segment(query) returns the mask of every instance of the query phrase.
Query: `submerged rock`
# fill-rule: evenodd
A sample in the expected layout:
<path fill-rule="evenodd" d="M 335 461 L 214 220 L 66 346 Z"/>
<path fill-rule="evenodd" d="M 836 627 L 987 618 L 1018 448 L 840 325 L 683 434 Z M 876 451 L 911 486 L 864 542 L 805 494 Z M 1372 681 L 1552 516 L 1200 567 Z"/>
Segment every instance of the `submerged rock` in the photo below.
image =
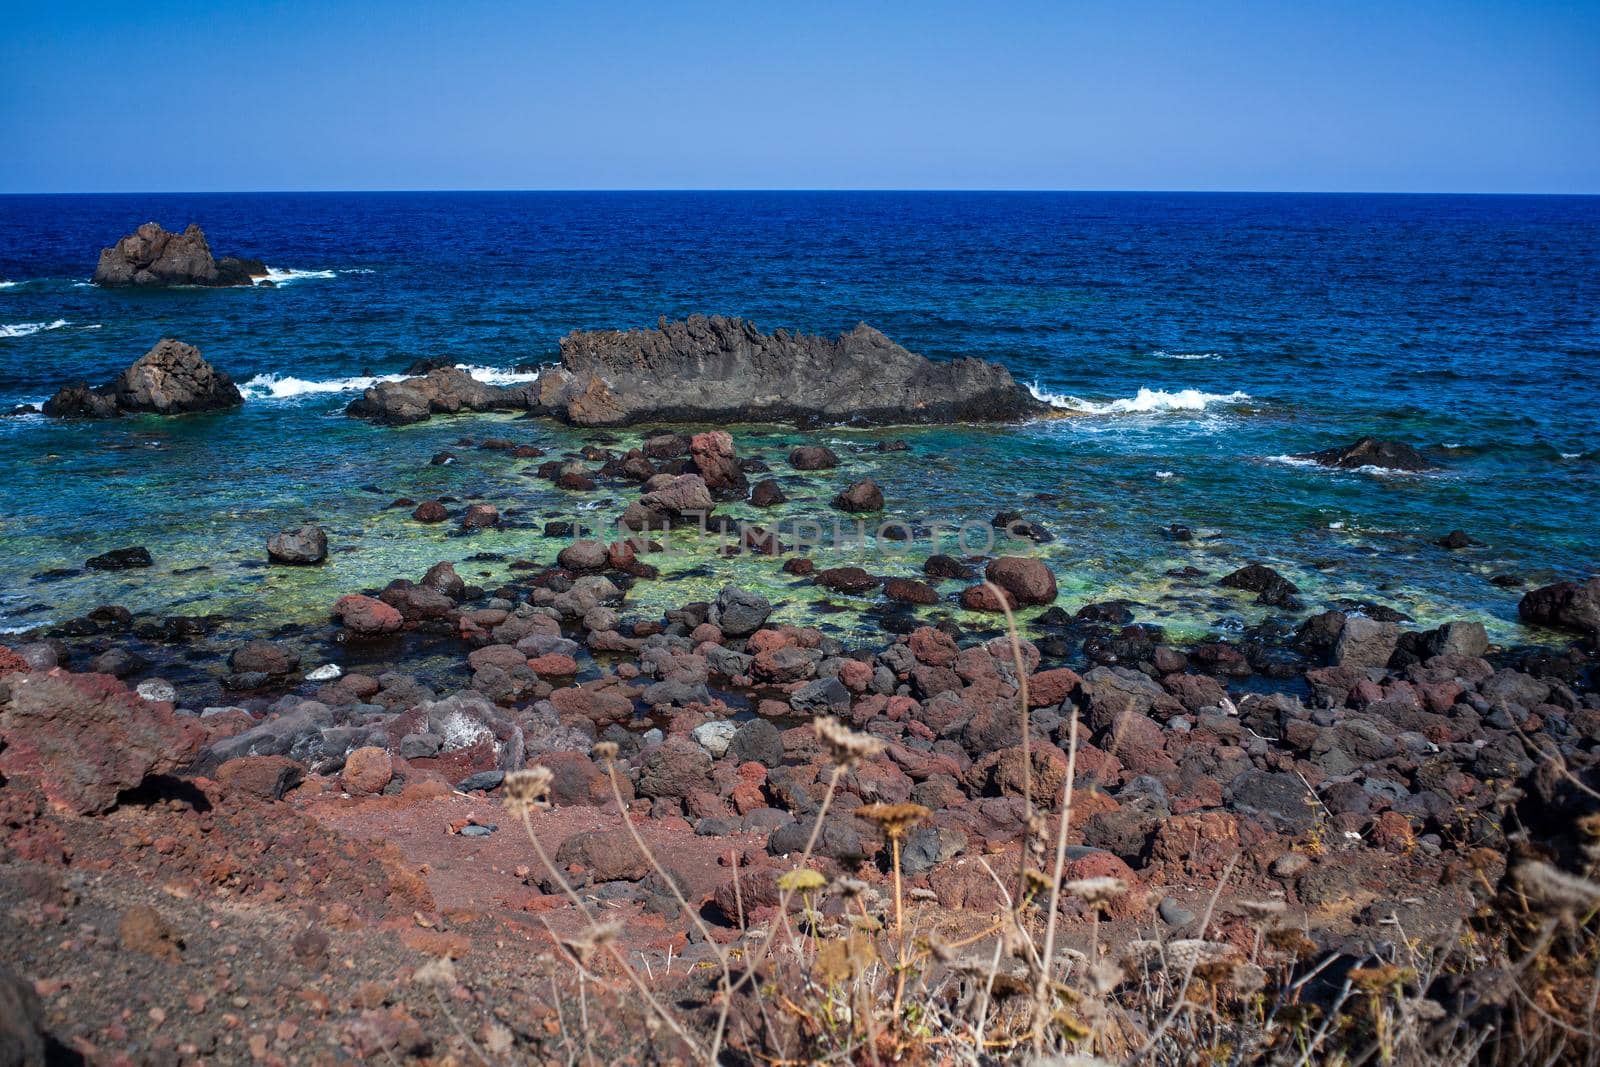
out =
<path fill-rule="evenodd" d="M 743 319 L 693 316 L 683 322 L 660 321 L 655 329 L 573 332 L 561 340 L 561 366 L 545 371 L 537 382 L 541 404 L 548 413 L 576 425 L 624 425 L 637 422 L 778 421 L 806 424 L 1006 421 L 1041 415 L 1050 410 L 1000 366 L 971 358 L 937 363 L 906 350 L 864 323 L 833 340 L 780 330 L 768 335 Z"/>
<path fill-rule="evenodd" d="M 880 488 L 873 479 L 869 478 L 854 484 L 834 497 L 832 503 L 835 508 L 852 512 L 864 512 L 881 511 L 884 506 L 884 498 Z"/>
<path fill-rule="evenodd" d="M 261 261 L 227 257 L 219 261 L 214 258 L 204 233 L 198 225 L 192 223 L 181 233 L 171 233 L 155 222 L 149 222 L 102 251 L 92 280 L 94 284 L 105 287 L 247 286 L 268 273 Z"/>
<path fill-rule="evenodd" d="M 43 414 L 61 418 L 114 418 L 126 413 L 149 413 L 168 415 L 227 409 L 243 404 L 242 395 L 227 374 L 212 367 L 194 346 L 166 337 L 119 376 L 102 386 L 91 388 L 83 380 L 67 384 L 43 405 Z"/>
<path fill-rule="evenodd" d="M 116 570 L 151 567 L 154 562 L 148 550 L 143 545 L 113 550 L 88 559 L 85 564 L 88 568 L 96 570 Z"/>
<path fill-rule="evenodd" d="M 305 523 L 297 527 L 285 529 L 271 536 L 266 544 L 270 561 L 279 563 L 305 565 L 321 563 L 327 558 L 327 538 L 325 532 L 318 526 L 312 523 Z"/>
<path fill-rule="evenodd" d="M 1259 563 L 1254 563 L 1228 574 L 1219 580 L 1219 584 L 1256 593 L 1258 603 L 1288 609 L 1295 609 L 1299 604 L 1294 595 L 1300 591 L 1296 585 L 1271 568 Z"/>
<path fill-rule="evenodd" d="M 1342 469 L 1355 469 L 1366 467 L 1405 471 L 1425 471 L 1439 469 L 1437 464 L 1430 461 L 1411 445 L 1401 442 L 1383 440 L 1371 437 L 1364 437 L 1349 445 L 1301 454 L 1296 458 L 1310 459 L 1323 466 Z"/>

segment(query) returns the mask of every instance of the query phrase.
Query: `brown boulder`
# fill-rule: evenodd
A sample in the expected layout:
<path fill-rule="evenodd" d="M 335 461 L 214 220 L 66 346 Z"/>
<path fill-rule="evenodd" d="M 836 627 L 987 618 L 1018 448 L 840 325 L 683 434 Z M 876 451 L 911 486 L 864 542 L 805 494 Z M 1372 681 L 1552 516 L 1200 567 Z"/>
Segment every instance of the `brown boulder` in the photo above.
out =
<path fill-rule="evenodd" d="M 436 500 L 428 500 L 419 504 L 412 513 L 412 517 L 417 521 L 425 523 L 435 523 L 445 521 L 448 517 L 448 512 L 444 505 Z"/>
<path fill-rule="evenodd" d="M 373 746 L 365 746 L 356 749 L 349 754 L 340 776 L 340 783 L 345 791 L 355 795 L 373 794 L 380 793 L 389 783 L 393 775 L 393 764 L 389 753 L 384 749 Z"/>
<path fill-rule="evenodd" d="M 403 624 L 403 617 L 398 609 L 379 600 L 359 594 L 349 594 L 338 599 L 333 606 L 333 614 L 339 617 L 346 629 L 359 636 L 370 637 L 393 633 L 399 630 Z"/>
<path fill-rule="evenodd" d="M 999 586 L 1014 597 L 1018 603 L 1028 605 L 1053 603 L 1057 596 L 1057 585 L 1053 573 L 1042 560 L 1022 557 L 1003 556 L 989 564 L 985 573 L 989 581 Z"/>
<path fill-rule="evenodd" d="M 714 431 L 693 435 L 690 444 L 691 458 L 707 487 L 715 494 L 743 496 L 747 488 L 747 481 L 738 463 L 731 435 L 724 431 Z"/>

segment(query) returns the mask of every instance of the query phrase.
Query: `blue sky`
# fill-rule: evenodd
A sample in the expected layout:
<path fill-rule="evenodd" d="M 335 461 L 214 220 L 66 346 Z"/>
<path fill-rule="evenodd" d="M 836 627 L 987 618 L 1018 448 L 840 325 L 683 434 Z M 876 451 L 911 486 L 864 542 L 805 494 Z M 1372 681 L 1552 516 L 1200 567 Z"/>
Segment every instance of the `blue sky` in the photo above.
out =
<path fill-rule="evenodd" d="M 937 188 L 1600 192 L 1600 3 L 1383 2 L 1035 3 L 862 1 L 654 3 L 287 2 L 2 3 L 0 17 L 0 191 L 549 188 Z"/>

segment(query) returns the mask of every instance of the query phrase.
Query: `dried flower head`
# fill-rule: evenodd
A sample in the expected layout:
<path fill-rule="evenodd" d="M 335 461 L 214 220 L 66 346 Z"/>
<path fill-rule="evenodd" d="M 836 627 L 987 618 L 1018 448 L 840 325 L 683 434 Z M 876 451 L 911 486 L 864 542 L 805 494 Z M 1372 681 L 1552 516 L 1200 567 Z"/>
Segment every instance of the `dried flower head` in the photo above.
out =
<path fill-rule="evenodd" d="M 1243 913 L 1257 919 L 1263 919 L 1274 918 L 1283 914 L 1287 908 L 1286 902 L 1280 899 L 1268 899 L 1264 900 L 1240 900 L 1237 905 Z"/>
<path fill-rule="evenodd" d="M 800 867 L 787 872 L 777 880 L 778 887 L 786 892 L 811 892 L 822 888 L 827 884 L 824 876 L 819 872 L 809 868 Z"/>
<path fill-rule="evenodd" d="M 902 840 L 912 827 L 929 817 L 933 812 L 923 805 L 908 802 L 893 804 L 873 803 L 858 808 L 855 815 L 876 823 L 890 841 Z"/>
<path fill-rule="evenodd" d="M 1030 867 L 1025 870 L 1023 875 L 1024 889 L 1024 897 L 1032 898 L 1041 896 L 1049 891 L 1051 886 L 1051 881 L 1046 875 Z"/>
<path fill-rule="evenodd" d="M 869 887 L 867 883 L 862 880 L 844 877 L 840 877 L 835 879 L 831 885 L 831 890 L 834 895 L 844 900 L 853 900 L 863 896 Z"/>
<path fill-rule="evenodd" d="M 924 887 L 913 887 L 907 892 L 907 896 L 914 901 L 927 902 L 932 902 L 938 899 L 937 894 L 931 889 Z"/>
<path fill-rule="evenodd" d="M 614 941 L 621 931 L 622 925 L 620 921 L 613 920 L 593 925 L 581 934 L 561 943 L 581 965 L 587 968 L 590 962 L 600 949 Z"/>
<path fill-rule="evenodd" d="M 815 735 L 829 750 L 831 758 L 841 766 L 850 767 L 863 760 L 874 758 L 883 752 L 886 744 L 883 740 L 871 735 L 853 731 L 831 716 L 818 716 L 813 723 Z"/>
<path fill-rule="evenodd" d="M 548 799 L 553 782 L 553 773 L 545 766 L 535 766 L 508 773 L 503 781 L 504 803 L 507 808 L 518 813 L 548 807 Z"/>
<path fill-rule="evenodd" d="M 451 959 L 440 957 L 418 967 L 412 974 L 412 982 L 421 985 L 436 985 L 447 988 L 454 987 L 457 982 L 457 975 Z"/>
<path fill-rule="evenodd" d="M 1262 990 L 1266 985 L 1268 976 L 1266 970 L 1255 963 L 1241 962 L 1234 966 L 1229 982 L 1234 992 L 1242 996 L 1250 996 Z"/>
<path fill-rule="evenodd" d="M 1068 894 L 1079 897 L 1091 905 L 1099 906 L 1111 901 L 1127 892 L 1128 886 L 1122 879 L 1111 876 L 1101 876 L 1073 880 L 1064 883 L 1063 888 Z"/>
<path fill-rule="evenodd" d="M 593 746 L 592 755 L 595 762 L 605 764 L 613 762 L 619 757 L 619 747 L 617 743 L 612 741 L 600 741 Z"/>

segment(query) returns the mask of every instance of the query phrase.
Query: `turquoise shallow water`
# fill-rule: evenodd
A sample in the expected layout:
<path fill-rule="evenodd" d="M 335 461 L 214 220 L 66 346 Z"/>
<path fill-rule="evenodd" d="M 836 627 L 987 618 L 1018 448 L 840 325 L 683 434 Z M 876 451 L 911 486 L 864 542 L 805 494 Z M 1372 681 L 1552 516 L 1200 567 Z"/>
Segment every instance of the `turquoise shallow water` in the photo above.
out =
<path fill-rule="evenodd" d="M 473 416 L 398 430 L 370 427 L 340 414 L 362 372 L 395 374 L 416 357 L 445 355 L 502 373 L 550 358 L 568 328 L 638 325 L 695 311 L 750 315 L 764 326 L 834 332 L 863 319 L 934 359 L 969 354 L 1000 360 L 1078 415 L 1025 426 L 819 432 L 734 427 L 742 453 L 767 458 L 792 501 L 782 515 L 814 514 L 852 475 L 875 474 L 895 516 L 954 524 L 1016 509 L 1053 531 L 1054 543 L 1009 545 L 1050 559 L 1069 610 L 1117 595 L 1137 601 L 1136 615 L 1188 634 L 1239 629 L 1265 610 L 1214 587 L 1214 577 L 1257 558 L 1289 573 L 1312 608 L 1344 597 L 1385 602 L 1426 622 L 1463 614 L 1483 618 L 1503 641 L 1530 638 L 1514 621 L 1518 590 L 1489 583 L 1499 573 L 1541 580 L 1600 568 L 1600 392 L 1592 372 L 1600 350 L 1600 207 L 1593 199 L 906 194 L 371 194 L 366 196 L 0 197 L 0 330 L 0 401 L 40 400 L 67 378 L 105 379 L 166 334 L 189 340 L 244 385 L 250 401 L 232 415 L 55 425 L 37 416 L 0 421 L 0 627 L 18 629 L 63 619 L 110 601 L 148 612 L 227 615 L 242 630 L 318 618 L 337 594 L 414 575 L 441 557 L 492 583 L 518 558 L 554 559 L 545 520 L 620 512 L 626 489 L 569 495 L 529 475 L 537 463 L 461 446 L 449 467 L 426 462 L 461 437 L 509 436 L 561 454 L 594 438 L 547 422 Z M 259 255 L 291 276 L 277 289 L 112 294 L 83 285 L 99 248 L 146 219 L 204 225 L 216 251 Z M 711 540 L 679 534 L 661 582 L 639 582 L 630 597 L 644 612 L 704 596 L 733 579 L 797 606 L 820 595 L 764 558 L 717 558 Z M 1312 469 L 1281 458 L 1369 433 L 1411 440 L 1447 466 L 1440 474 L 1397 476 Z M 441 494 L 496 503 L 509 527 L 469 536 L 413 523 L 391 500 Z M 264 566 L 265 535 L 307 517 L 324 523 L 335 548 L 329 565 L 309 571 Z M 847 459 L 842 471 L 789 473 L 781 457 L 797 440 L 822 440 Z M 82 571 L 84 558 L 131 543 L 150 546 L 155 568 L 112 574 Z M 898 563 L 873 550 L 820 554 L 817 562 L 912 574 L 929 547 Z M 818 616 L 843 633 L 864 633 L 876 624 L 851 610 Z M 1452 554 L 1430 542 L 1460 527 L 1485 545 Z M 1158 531 L 1176 521 L 1197 531 L 1194 542 L 1168 542 Z M 907 453 L 869 451 L 880 438 L 908 441 Z M 1166 575 L 1188 565 L 1211 576 L 1194 582 Z"/>

